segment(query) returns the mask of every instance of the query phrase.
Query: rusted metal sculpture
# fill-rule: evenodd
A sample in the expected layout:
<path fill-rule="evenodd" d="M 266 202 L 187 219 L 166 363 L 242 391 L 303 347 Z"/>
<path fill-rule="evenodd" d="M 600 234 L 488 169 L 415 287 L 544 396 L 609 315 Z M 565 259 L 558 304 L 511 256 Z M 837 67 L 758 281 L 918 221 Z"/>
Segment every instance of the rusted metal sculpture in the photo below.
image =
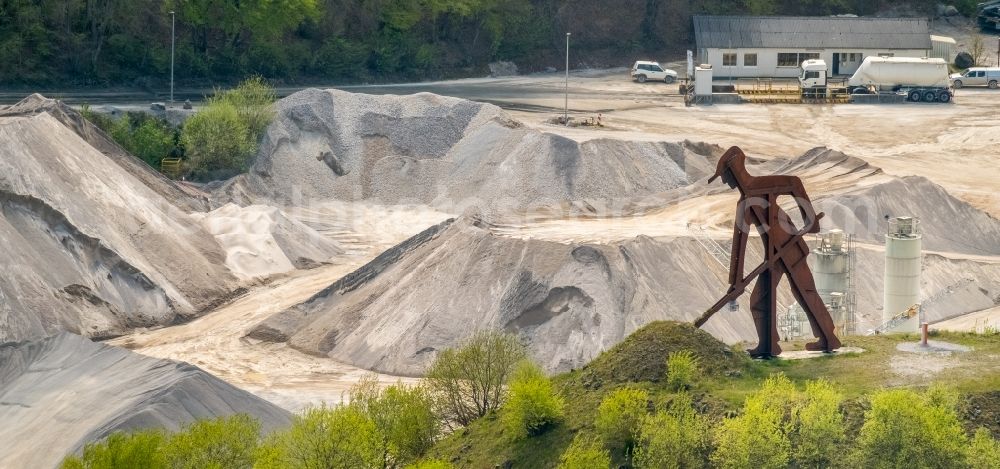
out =
<path fill-rule="evenodd" d="M 819 233 L 819 219 L 823 217 L 823 213 L 816 214 L 799 177 L 785 175 L 751 176 L 745 168 L 746 156 L 740 148 L 732 147 L 719 160 L 716 173 L 708 182 L 718 178 L 740 192 L 733 238 L 728 292 L 694 323 L 699 328 L 717 311 L 743 294 L 750 282 L 758 279 L 751 294 L 751 310 L 759 341 L 758 347 L 749 351 L 752 357 L 767 358 L 781 353 L 777 328 L 777 288 L 782 276 L 787 274 L 792 293 L 805 312 L 817 341 L 807 344 L 807 350 L 833 351 L 842 345 L 834 333 L 834 323 L 816 288 L 806 260 L 810 250 L 803 237 L 806 233 Z M 749 230 L 751 226 L 756 227 L 764 245 L 764 261 L 747 276 L 743 276 Z M 778 206 L 778 197 L 792 196 L 798 208 L 805 226 L 797 231 L 787 212 Z"/>

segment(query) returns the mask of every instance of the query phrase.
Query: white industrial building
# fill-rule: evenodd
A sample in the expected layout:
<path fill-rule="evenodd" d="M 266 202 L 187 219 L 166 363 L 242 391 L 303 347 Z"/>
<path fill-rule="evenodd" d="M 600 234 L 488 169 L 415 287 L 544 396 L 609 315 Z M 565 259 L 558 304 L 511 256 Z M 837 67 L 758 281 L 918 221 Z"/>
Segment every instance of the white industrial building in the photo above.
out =
<path fill-rule="evenodd" d="M 919 18 L 815 17 L 695 16 L 693 17 L 698 63 L 711 64 L 715 77 L 798 77 L 800 64 L 807 59 L 824 59 L 829 65 L 831 75 L 851 75 L 867 56 L 928 57 L 933 47 L 927 19 Z"/>

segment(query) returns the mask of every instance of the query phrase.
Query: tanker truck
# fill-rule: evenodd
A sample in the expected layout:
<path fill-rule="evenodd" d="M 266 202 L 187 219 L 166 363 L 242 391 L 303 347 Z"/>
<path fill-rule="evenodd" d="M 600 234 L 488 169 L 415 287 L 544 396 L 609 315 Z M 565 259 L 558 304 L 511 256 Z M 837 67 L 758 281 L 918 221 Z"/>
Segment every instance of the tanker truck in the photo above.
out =
<path fill-rule="evenodd" d="M 804 61 L 799 81 L 803 97 L 817 97 L 844 94 L 854 95 L 865 94 L 880 94 L 903 95 L 908 101 L 940 102 L 945 103 L 951 101 L 952 97 L 949 80 L 949 72 L 946 62 L 939 58 L 885 57 L 871 56 L 865 58 L 855 73 L 848 80 L 827 78 L 827 67 L 825 61 L 813 59 Z"/>

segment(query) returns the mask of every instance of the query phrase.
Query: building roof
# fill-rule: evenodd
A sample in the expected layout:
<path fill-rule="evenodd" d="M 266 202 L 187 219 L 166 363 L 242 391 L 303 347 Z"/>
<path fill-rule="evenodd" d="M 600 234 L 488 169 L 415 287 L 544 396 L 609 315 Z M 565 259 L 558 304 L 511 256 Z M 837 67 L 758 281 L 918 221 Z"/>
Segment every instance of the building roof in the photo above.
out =
<path fill-rule="evenodd" d="M 818 48 L 863 49 L 932 49 L 928 21 L 924 18 L 817 17 L 709 16 L 693 16 L 697 48 L 783 48 L 806 49 Z"/>

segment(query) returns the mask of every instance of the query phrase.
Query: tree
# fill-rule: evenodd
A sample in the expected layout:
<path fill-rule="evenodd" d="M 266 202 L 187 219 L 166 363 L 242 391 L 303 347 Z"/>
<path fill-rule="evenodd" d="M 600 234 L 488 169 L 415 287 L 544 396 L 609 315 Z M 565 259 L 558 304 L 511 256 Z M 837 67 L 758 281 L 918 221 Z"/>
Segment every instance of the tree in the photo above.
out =
<path fill-rule="evenodd" d="M 560 420 L 563 415 L 564 402 L 556 393 L 551 382 L 537 365 L 525 359 L 514 372 L 509 387 L 509 396 L 501 412 L 501 419 L 505 428 L 514 439 L 521 439 L 539 434 Z"/>
<path fill-rule="evenodd" d="M 1000 467 L 1000 442 L 994 440 L 987 429 L 980 427 L 975 433 L 971 442 L 968 454 L 968 464 L 970 469 L 994 469 Z"/>
<path fill-rule="evenodd" d="M 693 403 L 690 395 L 683 393 L 677 395 L 666 409 L 653 415 L 647 416 L 640 427 L 633 463 L 637 469 L 695 469 L 707 467 L 711 436 L 708 420 L 693 409 Z"/>
<path fill-rule="evenodd" d="M 483 331 L 474 335 L 457 348 L 444 350 L 438 354 L 428 371 L 425 379 L 436 400 L 436 406 L 446 423 L 464 426 L 485 415 L 498 409 L 504 401 L 506 386 L 515 368 L 527 355 L 526 349 L 515 336 L 496 331 Z"/>
<path fill-rule="evenodd" d="M 977 33 L 972 35 L 971 43 L 969 47 L 969 54 L 973 57 L 974 65 L 980 65 L 984 63 L 987 57 L 986 44 L 983 35 Z"/>
<path fill-rule="evenodd" d="M 768 378 L 760 390 L 746 399 L 741 414 L 735 417 L 725 419 L 717 428 L 715 432 L 716 449 L 710 458 L 720 469 L 775 469 L 787 467 L 790 460 L 790 443 L 788 435 L 788 415 L 796 398 L 794 387 L 782 374 Z"/>
<path fill-rule="evenodd" d="M 830 467 L 834 461 L 834 456 L 839 453 L 837 449 L 845 437 L 844 419 L 839 409 L 843 397 L 834 390 L 830 383 L 821 380 L 807 383 L 805 391 L 805 402 L 796 413 L 795 429 L 791 438 L 794 456 L 799 467 Z"/>
<path fill-rule="evenodd" d="M 670 387 L 676 390 L 688 389 L 693 386 L 700 376 L 699 362 L 697 357 L 689 350 L 669 353 L 667 360 L 667 382 Z"/>
<path fill-rule="evenodd" d="M 865 421 L 859 433 L 856 445 L 855 463 L 874 469 L 949 468 L 962 466 L 966 460 L 966 446 L 968 439 L 964 433 L 953 404 L 957 399 L 937 390 L 921 395 L 911 390 L 895 389 L 875 393 L 871 398 L 871 408 L 865 414 Z"/>
<path fill-rule="evenodd" d="M 428 390 L 423 385 L 409 386 L 399 383 L 380 391 L 377 375 L 365 375 L 350 391 L 350 405 L 357 408 L 375 424 L 378 440 L 378 452 L 381 458 L 380 467 L 395 467 L 414 461 L 421 456 L 432 446 L 438 435 L 440 428 L 439 421 L 433 411 L 433 400 Z"/>
<path fill-rule="evenodd" d="M 286 430 L 271 435 L 258 450 L 255 469 L 281 469 L 291 467 L 303 469 L 352 469 L 362 467 L 382 467 L 383 456 L 379 449 L 381 442 L 375 422 L 367 416 L 356 406 L 344 406 L 330 409 L 324 406 L 306 409 L 294 419 L 292 426 Z"/>
<path fill-rule="evenodd" d="M 571 444 L 560 457 L 560 462 L 557 469 L 608 469 L 611 464 L 611 459 L 607 450 L 603 448 L 601 444 L 597 439 L 584 437 L 578 434 Z"/>
<path fill-rule="evenodd" d="M 245 414 L 237 414 L 230 417 L 221 417 L 216 419 L 196 421 L 170 437 L 163 447 L 164 456 L 172 469 L 229 468 L 249 468 L 253 465 L 259 437 L 260 423 L 256 419 Z"/>
<path fill-rule="evenodd" d="M 613 391 L 605 396 L 598 408 L 595 424 L 596 430 L 609 448 L 630 450 L 634 444 L 638 430 L 647 413 L 649 397 L 647 391 L 630 388 L 623 388 Z"/>
<path fill-rule="evenodd" d="M 62 469 L 112 469 L 127 468 L 166 469 L 168 466 L 160 447 L 165 443 L 165 434 L 158 430 L 148 430 L 128 434 L 119 432 L 113 433 L 104 442 L 88 443 L 84 448 L 80 457 L 70 456 L 65 459 L 61 465 Z"/>

